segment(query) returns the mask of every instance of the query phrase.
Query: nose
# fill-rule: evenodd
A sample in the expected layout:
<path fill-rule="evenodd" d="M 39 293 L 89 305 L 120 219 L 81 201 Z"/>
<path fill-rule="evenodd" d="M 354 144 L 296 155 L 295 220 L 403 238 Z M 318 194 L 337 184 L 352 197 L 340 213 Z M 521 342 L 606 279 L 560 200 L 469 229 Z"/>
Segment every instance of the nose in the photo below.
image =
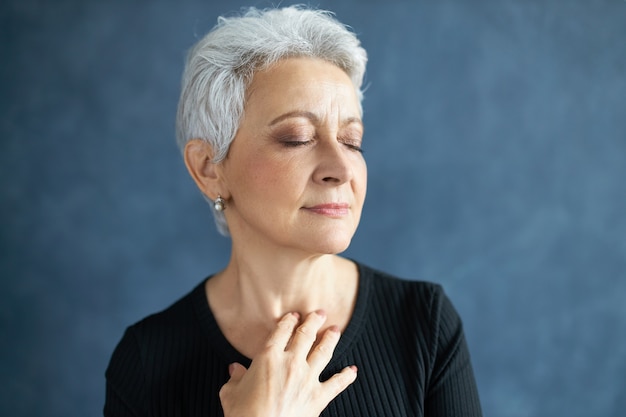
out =
<path fill-rule="evenodd" d="M 347 152 L 351 152 L 342 144 L 336 140 L 320 143 L 317 148 L 316 156 L 319 160 L 313 176 L 314 181 L 324 185 L 331 185 L 333 186 L 340 185 L 351 180 L 353 176 L 353 170 Z"/>

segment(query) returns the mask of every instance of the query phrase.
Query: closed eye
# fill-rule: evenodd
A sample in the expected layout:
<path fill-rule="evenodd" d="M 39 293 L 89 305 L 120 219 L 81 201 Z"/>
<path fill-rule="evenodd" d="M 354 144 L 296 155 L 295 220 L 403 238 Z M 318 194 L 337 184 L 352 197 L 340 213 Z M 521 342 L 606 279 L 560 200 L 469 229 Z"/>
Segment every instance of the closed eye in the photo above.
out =
<path fill-rule="evenodd" d="M 360 153 L 363 153 L 363 149 L 359 146 L 354 144 L 346 143 L 344 143 L 345 146 L 354 151 L 356 151 Z"/>
<path fill-rule="evenodd" d="M 309 145 L 314 142 L 311 140 L 306 140 L 302 141 L 302 140 L 295 141 L 289 140 L 285 140 L 287 141 L 281 141 L 281 144 L 287 147 L 297 147 Z"/>
<path fill-rule="evenodd" d="M 349 149 L 357 152 L 362 153 L 363 151 L 362 147 L 360 145 L 360 141 L 349 138 L 347 138 L 342 140 L 338 140 L 345 146 Z"/>

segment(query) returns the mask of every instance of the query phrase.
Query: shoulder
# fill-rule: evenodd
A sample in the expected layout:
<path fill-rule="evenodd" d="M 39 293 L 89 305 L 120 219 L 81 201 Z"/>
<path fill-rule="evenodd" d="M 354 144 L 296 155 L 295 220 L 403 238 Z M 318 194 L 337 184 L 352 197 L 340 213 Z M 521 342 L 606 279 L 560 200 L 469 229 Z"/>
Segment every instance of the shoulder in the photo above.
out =
<path fill-rule="evenodd" d="M 392 301 L 418 301 L 429 305 L 435 302 L 440 298 L 445 296 L 443 289 L 441 285 L 433 282 L 421 280 L 403 278 L 378 270 L 362 264 L 358 264 L 364 284 L 370 286 L 373 298 L 386 298 Z"/>
<path fill-rule="evenodd" d="M 203 329 L 203 318 L 206 313 L 201 309 L 204 298 L 204 283 L 201 283 L 190 292 L 162 311 L 148 316 L 127 328 L 112 355 L 105 374 L 107 381 L 107 406 L 111 411 L 116 403 L 132 409 L 138 415 L 148 415 L 150 409 L 161 401 L 168 401 L 181 395 L 182 382 L 191 375 L 200 378 L 204 374 L 196 371 L 209 363 L 207 358 L 215 358 L 210 354 L 209 339 Z"/>
<path fill-rule="evenodd" d="M 143 368 L 158 357 L 164 357 L 171 356 L 172 352 L 184 348 L 189 342 L 193 342 L 193 334 L 200 334 L 195 304 L 198 297 L 202 295 L 203 284 L 199 284 L 191 291 L 162 311 L 150 315 L 126 328 L 125 332 L 115 349 L 107 370 L 107 375 L 110 379 L 117 373 L 126 374 L 129 367 Z"/>
<path fill-rule="evenodd" d="M 190 330 L 195 324 L 194 318 L 197 316 L 199 300 L 202 300 L 204 295 L 204 280 L 186 294 L 165 309 L 147 316 L 130 326 L 126 331 L 133 334 L 140 339 L 147 337 L 152 337 L 156 334 L 171 336 L 174 333 L 178 333 Z"/>
<path fill-rule="evenodd" d="M 377 316 L 392 318 L 425 329 L 434 336 L 443 322 L 460 322 L 458 315 L 442 286 L 437 283 L 421 280 L 412 280 L 399 277 L 359 264 L 361 275 L 364 281 L 363 285 L 369 287 L 369 299 L 372 306 L 372 313 Z"/>
<path fill-rule="evenodd" d="M 189 336 L 198 333 L 198 314 L 197 309 L 198 299 L 203 296 L 203 281 L 188 293 L 163 310 L 150 315 L 127 327 L 114 353 L 113 360 L 119 352 L 135 352 L 143 361 L 146 356 L 151 356 L 153 351 L 169 351 L 172 340 L 189 340 Z"/>

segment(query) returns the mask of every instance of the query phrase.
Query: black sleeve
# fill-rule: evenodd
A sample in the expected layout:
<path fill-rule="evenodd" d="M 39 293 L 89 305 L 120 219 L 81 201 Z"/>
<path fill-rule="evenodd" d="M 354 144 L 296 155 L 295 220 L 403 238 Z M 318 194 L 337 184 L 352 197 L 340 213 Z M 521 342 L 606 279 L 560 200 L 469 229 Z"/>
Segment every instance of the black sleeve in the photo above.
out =
<path fill-rule="evenodd" d="M 433 294 L 431 309 L 434 336 L 431 353 L 432 363 L 432 371 L 425 399 L 425 415 L 432 417 L 451 417 L 455 416 L 474 417 L 481 417 L 482 413 L 476 384 L 470 360 L 469 352 L 465 338 L 460 317 L 441 288 Z"/>
<path fill-rule="evenodd" d="M 142 417 L 148 415 L 145 387 L 145 374 L 138 345 L 131 328 L 128 328 L 115 350 L 106 372 L 106 393 L 104 411 L 104 417 Z"/>

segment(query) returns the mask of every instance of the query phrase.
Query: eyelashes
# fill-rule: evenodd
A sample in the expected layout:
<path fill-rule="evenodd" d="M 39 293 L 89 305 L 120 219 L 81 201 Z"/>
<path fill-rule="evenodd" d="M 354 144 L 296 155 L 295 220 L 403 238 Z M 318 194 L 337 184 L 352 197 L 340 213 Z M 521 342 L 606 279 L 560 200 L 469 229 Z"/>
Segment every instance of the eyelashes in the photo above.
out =
<path fill-rule="evenodd" d="M 279 142 L 284 146 L 290 148 L 306 147 L 314 144 L 314 140 L 301 140 L 283 139 Z M 363 153 L 362 147 L 358 144 L 351 140 L 343 140 L 339 139 L 340 144 L 341 143 L 350 150 L 361 153 Z"/>
<path fill-rule="evenodd" d="M 342 143 L 349 149 L 360 153 L 363 153 L 363 151 L 362 147 L 357 144 L 354 143 L 349 141 L 339 141 Z"/>
<path fill-rule="evenodd" d="M 314 142 L 311 140 L 281 140 L 280 143 L 286 147 L 301 147 L 310 145 Z"/>

